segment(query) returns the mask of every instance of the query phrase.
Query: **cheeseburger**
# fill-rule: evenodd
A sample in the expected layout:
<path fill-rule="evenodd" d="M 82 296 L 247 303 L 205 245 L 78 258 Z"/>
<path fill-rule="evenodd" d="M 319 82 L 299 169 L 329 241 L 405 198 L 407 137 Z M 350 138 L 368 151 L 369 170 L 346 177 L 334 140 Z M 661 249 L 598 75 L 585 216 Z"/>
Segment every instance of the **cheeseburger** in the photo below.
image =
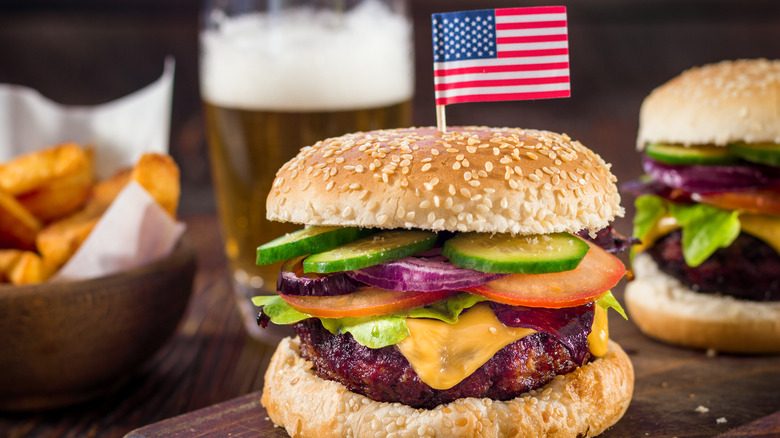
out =
<path fill-rule="evenodd" d="M 633 268 L 635 279 L 627 285 L 625 300 L 633 321 L 649 336 L 671 343 L 688 347 L 738 353 L 780 353 L 780 185 L 780 61 L 757 59 L 721 62 L 690 69 L 652 91 L 641 106 L 637 148 L 643 151 L 645 179 L 630 183 L 625 190 L 637 196 L 634 235 L 642 240 L 641 246 L 634 247 Z"/>
<path fill-rule="evenodd" d="M 258 323 L 293 324 L 297 337 L 281 340 L 268 368 L 261 400 L 271 420 L 295 437 L 392 436 L 460 436 L 569 437 L 597 435 L 619 420 L 631 401 L 634 378 L 632 363 L 620 347 L 608 338 L 607 309 L 622 310 L 610 292 L 626 271 L 620 260 L 593 242 L 606 242 L 611 251 L 622 242 L 608 224 L 623 211 L 610 167 L 597 155 L 570 137 L 546 131 L 465 127 L 443 133 L 431 127 L 365 132 L 328 139 L 306 148 L 279 170 L 267 201 L 268 219 L 307 225 L 302 229 L 258 247 L 258 264 L 285 260 L 277 285 L 279 295 L 254 299 L 262 308 Z"/>

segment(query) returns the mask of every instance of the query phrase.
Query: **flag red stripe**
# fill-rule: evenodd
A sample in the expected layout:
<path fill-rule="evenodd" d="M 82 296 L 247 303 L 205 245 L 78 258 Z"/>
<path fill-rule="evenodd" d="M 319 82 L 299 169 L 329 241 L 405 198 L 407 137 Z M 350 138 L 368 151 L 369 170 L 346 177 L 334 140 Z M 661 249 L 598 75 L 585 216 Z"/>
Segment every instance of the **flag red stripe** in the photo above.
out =
<path fill-rule="evenodd" d="M 541 14 L 564 13 L 566 10 L 566 6 L 543 6 L 539 7 L 527 7 L 509 8 L 495 9 L 495 15 L 498 16 L 524 15 Z"/>
<path fill-rule="evenodd" d="M 526 71 L 536 71 L 569 68 L 569 62 L 561 62 L 557 63 L 528 64 L 510 65 L 484 66 L 444 69 L 439 69 L 434 71 L 434 77 L 440 77 L 455 75 L 481 73 L 521 72 Z"/>
<path fill-rule="evenodd" d="M 489 101 L 512 100 L 529 100 L 538 99 L 557 98 L 570 97 L 570 90 L 561 90 L 557 91 L 551 91 L 520 93 L 492 94 L 486 94 L 436 98 L 436 105 L 444 105 L 469 102 Z"/>
<path fill-rule="evenodd" d="M 494 80 L 484 80 L 468 81 L 435 85 L 435 90 L 440 91 L 452 89 L 499 86 L 512 86 L 535 85 L 561 83 L 565 83 L 569 82 L 569 76 L 559 76 L 555 77 L 527 78 Z"/>
<path fill-rule="evenodd" d="M 548 35 L 526 36 L 504 37 L 500 37 L 496 39 L 497 44 L 505 44 L 528 43 L 550 42 L 554 42 L 567 41 L 567 34 L 562 34 L 560 35 Z"/>
<path fill-rule="evenodd" d="M 559 20 L 557 21 L 550 21 L 528 22 L 506 23 L 496 23 L 496 31 L 507 30 L 535 29 L 545 28 L 566 27 L 567 23 L 565 20 Z"/>
<path fill-rule="evenodd" d="M 514 51 L 499 51 L 497 58 L 532 57 L 548 56 L 561 55 L 568 55 L 568 48 L 561 48 L 557 49 L 546 49 L 536 50 Z"/>

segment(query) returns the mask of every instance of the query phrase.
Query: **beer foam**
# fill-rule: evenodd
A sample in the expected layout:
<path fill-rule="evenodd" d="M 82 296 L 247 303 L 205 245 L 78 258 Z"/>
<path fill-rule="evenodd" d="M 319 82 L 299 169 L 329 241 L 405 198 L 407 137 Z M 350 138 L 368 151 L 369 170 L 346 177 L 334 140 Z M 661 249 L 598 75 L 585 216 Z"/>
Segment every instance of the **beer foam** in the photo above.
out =
<path fill-rule="evenodd" d="M 204 100 L 217 105 L 236 108 L 293 111 L 349 110 L 389 105 L 411 99 L 414 89 L 412 34 L 411 24 L 402 15 L 396 14 L 377 1 L 369 0 L 343 14 L 314 12 L 310 10 L 289 10 L 276 15 L 252 14 L 218 19 L 215 27 L 201 32 L 201 92 Z"/>

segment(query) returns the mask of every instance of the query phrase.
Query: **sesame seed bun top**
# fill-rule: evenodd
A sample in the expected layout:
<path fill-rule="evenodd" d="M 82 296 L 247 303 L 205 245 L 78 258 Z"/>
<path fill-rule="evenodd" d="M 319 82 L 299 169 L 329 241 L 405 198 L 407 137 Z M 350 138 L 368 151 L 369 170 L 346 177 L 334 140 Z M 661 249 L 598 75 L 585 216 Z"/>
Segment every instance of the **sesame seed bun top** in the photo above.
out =
<path fill-rule="evenodd" d="M 433 128 L 415 128 L 354 133 L 321 141 L 303 150 L 279 170 L 267 201 L 268 219 L 312 225 L 333 225 L 390 228 L 417 228 L 435 230 L 528 234 L 560 232 L 597 231 L 624 212 L 610 166 L 592 151 L 568 136 L 546 131 L 487 127 L 451 127 L 444 134 Z"/>
<path fill-rule="evenodd" d="M 678 143 L 684 145 L 709 144 L 724 146 L 729 142 L 740 141 L 751 143 L 780 143 L 780 60 L 752 59 L 744 60 L 728 61 L 691 68 L 652 91 L 641 105 L 637 146 L 641 150 L 647 142 Z"/>

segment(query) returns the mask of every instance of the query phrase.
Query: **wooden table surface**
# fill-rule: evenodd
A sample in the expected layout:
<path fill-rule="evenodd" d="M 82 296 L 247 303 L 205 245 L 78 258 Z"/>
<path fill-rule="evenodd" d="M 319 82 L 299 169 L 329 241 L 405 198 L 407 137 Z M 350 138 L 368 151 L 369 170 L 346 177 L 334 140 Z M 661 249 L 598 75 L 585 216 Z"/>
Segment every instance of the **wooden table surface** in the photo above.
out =
<path fill-rule="evenodd" d="M 184 436 L 285 436 L 282 430 L 273 428 L 258 401 L 264 373 L 274 346 L 247 336 L 233 301 L 215 218 L 211 215 L 193 215 L 184 218 L 188 226 L 187 233 L 198 253 L 199 268 L 189 308 L 172 340 L 118 391 L 87 403 L 49 412 L 27 413 L 0 413 L 0 437 L 19 438 L 45 437 L 49 438 L 98 437 L 102 438 Z M 634 325 L 612 315 L 611 334 L 631 355 L 637 377 L 634 398 L 624 418 L 603 436 L 711 436 L 732 431 L 736 434 L 742 426 L 765 417 L 760 431 L 773 430 L 776 437 L 780 428 L 778 416 L 766 417 L 780 410 L 780 357 L 747 357 L 720 355 L 709 357 L 703 352 L 669 347 L 650 340 L 639 334 Z M 706 413 L 696 412 L 699 405 L 709 409 Z M 622 297 L 622 283 L 615 291 Z"/>

